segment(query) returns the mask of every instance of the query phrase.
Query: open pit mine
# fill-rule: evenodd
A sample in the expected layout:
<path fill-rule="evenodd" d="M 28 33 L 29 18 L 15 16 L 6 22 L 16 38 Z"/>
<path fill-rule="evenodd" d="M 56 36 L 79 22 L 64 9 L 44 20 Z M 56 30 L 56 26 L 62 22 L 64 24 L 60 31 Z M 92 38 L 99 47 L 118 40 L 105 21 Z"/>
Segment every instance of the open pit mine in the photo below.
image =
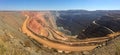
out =
<path fill-rule="evenodd" d="M 23 24 L 21 28 L 21 31 L 27 35 L 29 37 L 33 39 L 37 42 L 41 44 L 46 47 L 55 49 L 59 52 L 63 52 L 67 53 L 71 52 L 75 52 L 90 51 L 100 46 L 105 44 L 108 41 L 115 38 L 116 37 L 120 34 L 120 19 L 115 16 L 115 18 L 113 14 L 110 14 L 99 17 L 95 17 L 93 16 L 89 19 L 83 20 L 85 19 L 74 19 L 80 17 L 76 15 L 78 13 L 76 13 L 73 15 L 69 14 L 71 13 L 66 14 L 61 12 L 23 12 L 26 17 L 26 19 Z M 92 19 L 95 18 L 97 19 Z"/>

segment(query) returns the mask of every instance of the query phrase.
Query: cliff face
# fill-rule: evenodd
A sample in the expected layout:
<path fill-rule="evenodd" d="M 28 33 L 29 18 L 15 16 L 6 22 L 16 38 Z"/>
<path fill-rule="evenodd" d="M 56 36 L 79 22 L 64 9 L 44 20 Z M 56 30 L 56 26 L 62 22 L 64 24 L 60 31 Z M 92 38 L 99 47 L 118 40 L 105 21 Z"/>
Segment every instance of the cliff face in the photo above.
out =
<path fill-rule="evenodd" d="M 120 25 L 120 18 L 119 17 L 115 17 L 103 16 L 105 17 L 101 17 L 101 19 L 96 22 L 99 24 L 105 26 L 109 28 L 113 31 L 116 32 L 120 31 L 120 27 L 119 29 Z M 111 14 L 111 16 L 112 16 L 112 15 Z"/>
<path fill-rule="evenodd" d="M 81 31 L 87 27 L 89 24 L 90 26 L 90 24 L 93 20 L 97 19 L 101 16 L 105 15 L 107 13 L 103 12 L 99 12 L 91 11 L 86 11 L 82 10 L 84 11 L 80 10 L 81 11 L 77 10 L 79 11 L 74 11 L 68 10 L 70 11 L 60 11 L 54 12 L 54 15 L 56 19 L 56 23 L 58 27 L 62 27 L 64 28 L 60 30 L 64 32 L 66 32 L 63 30 L 69 30 L 65 33 L 67 34 L 74 35 L 78 35 L 80 32 Z"/>
<path fill-rule="evenodd" d="M 119 26 L 120 28 L 120 18 L 116 16 L 113 15 L 109 16 L 111 15 L 107 16 L 103 16 L 97 20 L 94 20 L 92 24 L 91 22 L 91 26 L 90 24 L 82 33 L 79 33 L 78 38 L 82 38 L 80 39 L 84 38 L 82 39 L 87 38 L 100 37 L 107 36 L 107 35 L 112 33 L 119 32 L 120 30 Z"/>
<path fill-rule="evenodd" d="M 102 37 L 107 35 L 111 33 L 118 32 L 120 29 L 120 28 L 117 27 L 120 27 L 120 13 L 119 13 L 120 11 L 100 11 L 102 10 L 94 11 L 79 10 L 81 11 L 68 10 L 70 11 L 61 11 L 53 12 L 53 13 L 55 17 L 53 18 L 56 18 L 56 23 L 58 30 L 59 30 L 66 34 L 76 36 L 74 35 L 78 35 L 78 38 L 89 38 L 98 37 Z M 96 24 L 94 22 L 95 20 Z"/>
<path fill-rule="evenodd" d="M 80 39 L 89 38 L 102 37 L 103 37 L 111 33 L 112 33 L 112 32 L 105 28 L 105 27 L 93 24 L 90 25 L 90 26 L 85 29 L 86 30 L 81 33 L 79 33 L 78 38 Z"/>

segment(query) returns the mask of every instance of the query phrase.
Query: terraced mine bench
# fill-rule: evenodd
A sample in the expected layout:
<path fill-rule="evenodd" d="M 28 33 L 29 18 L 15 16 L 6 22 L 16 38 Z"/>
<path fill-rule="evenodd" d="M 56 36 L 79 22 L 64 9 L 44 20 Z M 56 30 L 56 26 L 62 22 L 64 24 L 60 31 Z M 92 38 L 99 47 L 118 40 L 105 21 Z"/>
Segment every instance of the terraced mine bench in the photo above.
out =
<path fill-rule="evenodd" d="M 78 52 L 85 51 L 90 51 L 101 45 L 111 39 L 120 34 L 120 33 L 116 31 L 117 32 L 111 32 L 111 29 L 107 29 L 110 28 L 105 26 L 106 25 L 100 24 L 99 20 L 98 23 L 101 25 L 96 24 L 93 20 L 93 22 L 90 26 L 85 29 L 85 31 L 84 31 L 77 36 L 77 38 L 72 37 L 61 32 L 57 30 L 52 26 L 50 24 L 52 23 L 47 21 L 51 19 L 50 16 L 47 20 L 44 16 L 46 15 L 46 13 L 32 13 L 30 13 L 34 15 L 31 16 L 27 14 L 25 15 L 26 17 L 26 19 L 24 23 L 23 24 L 22 29 L 21 27 L 22 32 L 27 34 L 30 38 L 32 38 L 43 45 L 43 46 L 47 46 L 49 48 L 53 48 L 57 50 L 59 51 L 57 52 L 64 52 L 62 51 L 67 52 L 65 53 L 80 51 Z M 101 35 L 99 34 L 101 31 L 103 35 Z M 49 14 L 48 12 L 47 15 L 48 14 Z M 100 35 L 97 35 L 98 34 Z"/>

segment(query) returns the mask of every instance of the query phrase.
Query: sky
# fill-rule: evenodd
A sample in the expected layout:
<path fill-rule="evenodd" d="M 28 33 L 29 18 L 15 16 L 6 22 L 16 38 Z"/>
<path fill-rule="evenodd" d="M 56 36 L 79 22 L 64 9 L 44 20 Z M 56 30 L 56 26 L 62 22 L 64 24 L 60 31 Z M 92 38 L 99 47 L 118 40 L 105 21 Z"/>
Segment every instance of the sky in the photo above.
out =
<path fill-rule="evenodd" d="M 0 0 L 0 10 L 81 10 L 79 9 L 86 10 L 120 10 L 120 0 Z"/>

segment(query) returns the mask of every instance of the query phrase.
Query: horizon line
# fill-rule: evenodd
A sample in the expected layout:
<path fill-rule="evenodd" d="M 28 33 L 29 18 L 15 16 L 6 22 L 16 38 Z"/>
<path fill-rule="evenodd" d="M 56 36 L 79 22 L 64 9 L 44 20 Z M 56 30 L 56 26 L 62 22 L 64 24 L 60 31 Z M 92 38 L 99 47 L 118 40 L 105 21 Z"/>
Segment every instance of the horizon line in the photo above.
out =
<path fill-rule="evenodd" d="M 82 9 L 52 9 L 46 10 L 48 9 L 42 10 L 34 9 L 36 10 L 28 9 L 17 9 L 15 10 L 0 10 L 1 11 L 66 11 L 73 10 L 77 10 L 90 11 L 111 11 L 116 10 L 117 11 L 118 10 L 119 12 L 120 9 L 98 9 L 94 10 Z"/>

